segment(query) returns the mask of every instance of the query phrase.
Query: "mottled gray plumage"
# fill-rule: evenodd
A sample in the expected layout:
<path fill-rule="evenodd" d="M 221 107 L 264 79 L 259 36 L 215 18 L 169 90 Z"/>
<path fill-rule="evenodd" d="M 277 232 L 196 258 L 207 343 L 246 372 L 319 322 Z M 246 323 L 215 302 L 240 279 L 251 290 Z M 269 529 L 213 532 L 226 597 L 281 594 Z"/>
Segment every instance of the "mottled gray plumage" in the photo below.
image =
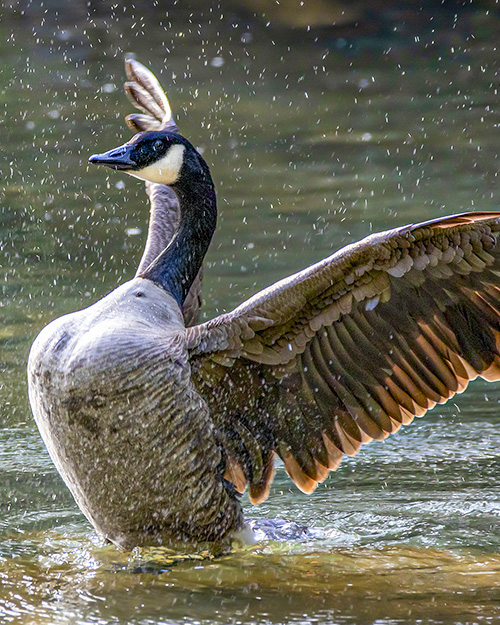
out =
<path fill-rule="evenodd" d="M 244 525 L 237 493 L 248 487 L 252 503 L 266 499 L 272 479 L 274 454 L 280 455 L 291 478 L 304 492 L 310 492 L 338 466 L 344 454 L 355 455 L 363 443 L 383 439 L 439 403 L 445 402 L 478 375 L 490 381 L 500 379 L 500 213 L 467 213 L 373 235 L 260 292 L 233 311 L 200 325 L 187 327 L 178 303 L 165 288 L 147 277 L 151 260 L 173 235 L 162 222 L 166 205 L 163 185 L 149 185 L 153 221 L 140 275 L 92 306 L 54 321 L 41 332 L 32 348 L 28 365 L 30 398 L 34 415 L 52 458 L 82 510 L 100 533 L 116 544 L 126 547 L 151 544 L 226 545 Z M 156 83 L 144 72 L 132 97 L 160 123 L 163 101 L 158 94 L 149 108 L 146 97 Z M 210 201 L 200 196 L 200 208 L 189 206 L 190 221 L 204 223 Z M 184 196 L 190 171 L 184 161 L 180 173 Z M 184 139 L 169 135 L 171 144 L 190 153 Z M 191 257 L 181 250 L 178 271 Z M 133 128 L 143 130 L 149 122 L 140 117 Z M 148 71 L 136 63 L 135 74 Z M 188 212 L 181 204 L 180 221 Z"/>
<path fill-rule="evenodd" d="M 101 534 L 117 545 L 129 548 L 139 545 L 161 543 L 217 541 L 231 530 L 242 527 L 241 508 L 219 472 L 222 457 L 205 402 L 196 392 L 191 381 L 187 350 L 182 335 L 184 323 L 176 302 L 162 289 L 147 280 L 134 278 L 89 308 L 57 319 L 40 333 L 31 351 L 29 364 L 30 398 L 36 420 L 54 462 L 83 512 Z"/>

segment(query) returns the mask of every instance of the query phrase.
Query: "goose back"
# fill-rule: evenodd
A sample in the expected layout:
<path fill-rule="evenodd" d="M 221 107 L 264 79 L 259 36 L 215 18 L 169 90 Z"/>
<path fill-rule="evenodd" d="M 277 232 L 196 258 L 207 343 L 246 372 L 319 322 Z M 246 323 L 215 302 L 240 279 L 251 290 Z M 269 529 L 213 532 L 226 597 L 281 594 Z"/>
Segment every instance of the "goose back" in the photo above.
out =
<path fill-rule="evenodd" d="M 30 400 L 36 421 L 53 461 L 83 512 L 101 534 L 116 545 L 126 548 L 142 545 L 189 543 L 221 542 L 243 524 L 239 502 L 221 472 L 221 454 L 206 404 L 192 385 L 187 351 L 182 334 L 184 323 L 177 304 L 164 290 L 147 280 L 137 278 L 118 288 L 91 307 L 55 320 L 40 333 L 31 349 L 28 370 Z"/>

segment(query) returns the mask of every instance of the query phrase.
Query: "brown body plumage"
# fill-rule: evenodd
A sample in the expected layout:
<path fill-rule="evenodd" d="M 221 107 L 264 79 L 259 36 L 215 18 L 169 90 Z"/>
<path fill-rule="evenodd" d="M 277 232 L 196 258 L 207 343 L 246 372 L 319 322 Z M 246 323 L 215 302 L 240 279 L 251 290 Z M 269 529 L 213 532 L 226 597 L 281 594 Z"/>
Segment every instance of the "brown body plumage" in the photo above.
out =
<path fill-rule="evenodd" d="M 33 345 L 29 365 L 30 398 L 35 418 L 54 461 L 81 508 L 99 532 L 118 545 L 225 543 L 244 526 L 237 494 L 248 486 L 252 503 L 266 499 L 273 476 L 273 456 L 278 453 L 295 484 L 308 493 L 339 465 L 343 454 L 354 455 L 363 443 L 383 439 L 439 403 L 443 403 L 479 375 L 490 381 L 500 379 L 500 253 L 497 241 L 500 230 L 500 213 L 468 213 L 373 235 L 262 291 L 234 310 L 202 325 L 194 325 L 200 302 L 201 277 L 191 278 L 182 295 L 161 286 L 161 257 L 175 231 L 168 226 L 168 205 L 175 222 L 183 223 L 175 197 L 166 185 L 147 183 L 153 206 L 147 248 L 137 276 L 88 309 L 58 319 L 44 329 Z M 128 118 L 135 130 L 173 129 L 168 103 L 155 78 L 137 62 L 128 62 L 129 94 L 148 114 Z M 176 148 L 189 151 L 176 135 L 169 136 Z M 187 170 L 178 168 L 174 187 Z"/>

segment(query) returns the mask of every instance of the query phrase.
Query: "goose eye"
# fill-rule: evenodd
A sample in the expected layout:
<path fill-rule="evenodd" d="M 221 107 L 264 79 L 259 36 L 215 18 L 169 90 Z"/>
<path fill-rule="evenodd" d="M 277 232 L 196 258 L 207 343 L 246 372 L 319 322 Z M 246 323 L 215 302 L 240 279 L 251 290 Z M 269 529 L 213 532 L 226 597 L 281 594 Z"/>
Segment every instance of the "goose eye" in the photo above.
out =
<path fill-rule="evenodd" d="M 163 145 L 163 143 L 161 140 L 157 140 L 154 142 L 153 149 L 158 152 L 162 149 Z"/>

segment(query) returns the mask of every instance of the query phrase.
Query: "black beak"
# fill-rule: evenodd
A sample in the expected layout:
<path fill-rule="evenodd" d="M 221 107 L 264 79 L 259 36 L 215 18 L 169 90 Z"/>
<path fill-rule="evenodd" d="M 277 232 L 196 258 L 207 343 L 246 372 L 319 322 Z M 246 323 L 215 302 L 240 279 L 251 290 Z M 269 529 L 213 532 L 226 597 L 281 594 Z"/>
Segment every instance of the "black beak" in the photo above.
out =
<path fill-rule="evenodd" d="M 124 145 L 101 154 L 97 154 L 90 156 L 88 163 L 104 165 L 116 170 L 130 170 L 135 168 L 137 164 L 131 156 L 134 146 L 128 144 Z"/>

